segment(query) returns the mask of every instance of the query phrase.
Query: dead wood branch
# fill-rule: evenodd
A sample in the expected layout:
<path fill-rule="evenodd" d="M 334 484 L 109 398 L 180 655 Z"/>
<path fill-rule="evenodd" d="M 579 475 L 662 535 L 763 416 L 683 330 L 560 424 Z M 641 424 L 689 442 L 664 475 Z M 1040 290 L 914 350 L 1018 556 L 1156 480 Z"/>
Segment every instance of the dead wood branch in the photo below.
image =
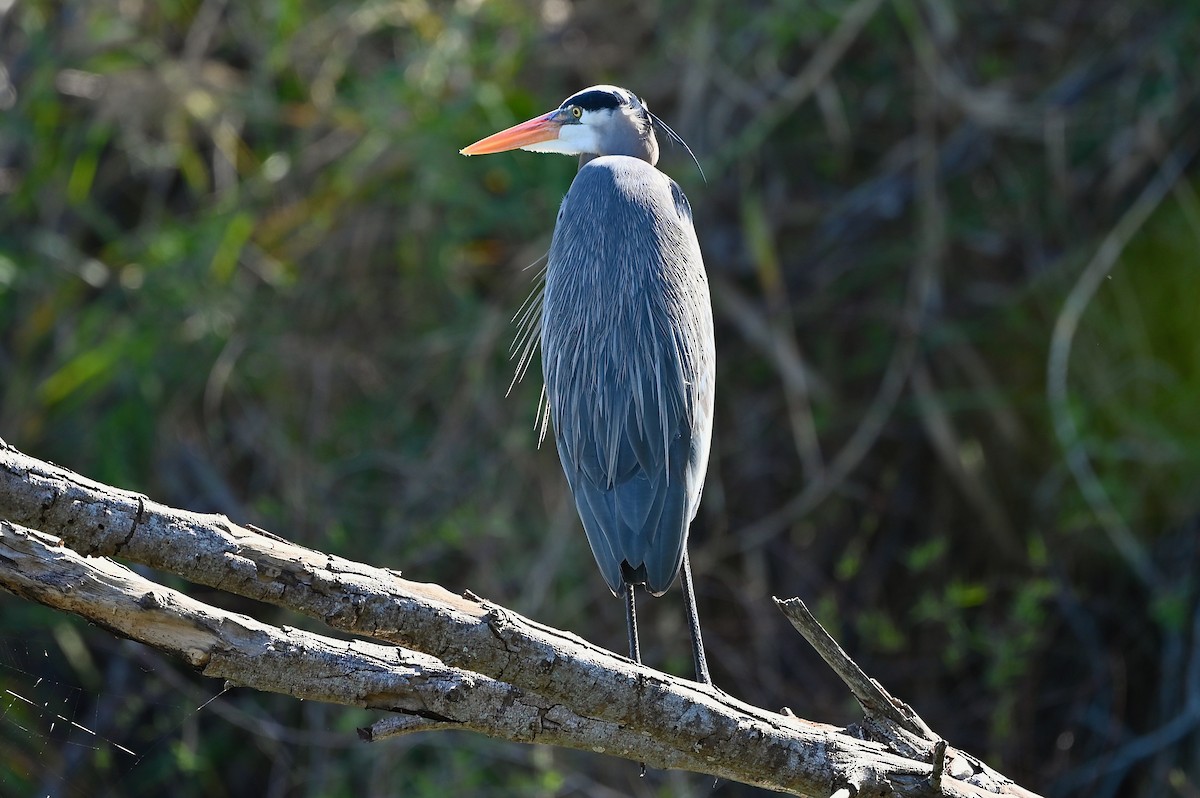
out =
<path fill-rule="evenodd" d="M 747 705 L 723 693 L 634 664 L 566 632 L 543 626 L 468 593 L 458 596 L 438 586 L 405 581 L 396 573 L 308 549 L 217 516 L 185 512 L 89 480 L 0 444 L 0 544 L 0 586 L 24 598 L 73 612 L 124 635 L 180 656 L 203 673 L 260 689 L 400 713 L 368 731 L 367 737 L 443 728 L 467 728 L 497 737 L 603 751 L 660 768 L 681 768 L 794 794 L 825 796 L 845 787 L 853 795 L 976 796 L 1029 793 L 987 769 L 954 765 L 976 761 L 949 751 L 945 771 L 934 766 L 932 742 L 900 752 L 848 731 Z M 400 648 L 276 628 L 207 606 L 132 573 L 106 558 L 119 557 L 315 618 L 340 631 L 395 644 Z"/>

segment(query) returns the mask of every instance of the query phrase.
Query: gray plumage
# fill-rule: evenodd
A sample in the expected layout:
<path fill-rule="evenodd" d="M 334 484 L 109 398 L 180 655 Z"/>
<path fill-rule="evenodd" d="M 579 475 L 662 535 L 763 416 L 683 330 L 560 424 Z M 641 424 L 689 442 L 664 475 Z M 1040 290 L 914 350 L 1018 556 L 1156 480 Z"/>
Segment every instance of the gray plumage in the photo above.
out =
<path fill-rule="evenodd" d="M 708 285 L 688 203 L 679 186 L 646 161 L 622 154 L 594 158 L 582 166 L 561 206 L 548 259 L 541 330 L 544 379 L 559 455 L 595 558 L 610 589 L 617 594 L 624 583 L 643 583 L 656 596 L 666 591 L 680 570 L 689 525 L 698 510 L 707 465 L 712 425 L 715 350 Z"/>

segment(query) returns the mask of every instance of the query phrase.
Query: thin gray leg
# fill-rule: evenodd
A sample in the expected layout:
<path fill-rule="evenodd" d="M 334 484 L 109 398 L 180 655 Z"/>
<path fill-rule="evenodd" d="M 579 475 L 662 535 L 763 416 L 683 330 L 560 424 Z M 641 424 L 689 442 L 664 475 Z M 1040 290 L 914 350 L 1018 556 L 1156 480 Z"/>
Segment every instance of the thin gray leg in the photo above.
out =
<path fill-rule="evenodd" d="M 637 628 L 634 585 L 626 583 L 625 589 L 627 624 L 630 659 L 641 665 L 640 647 Z"/>
<path fill-rule="evenodd" d="M 681 583 L 685 596 L 685 608 L 692 641 L 696 679 L 700 684 L 713 685 L 708 669 L 698 617 L 688 555 L 685 549 L 682 563 L 681 576 Z"/>
<path fill-rule="evenodd" d="M 630 657 L 636 664 L 641 665 L 640 647 L 637 629 L 635 597 L 634 592 L 635 588 L 633 584 L 624 584 L 625 592 L 627 623 Z M 640 777 L 644 778 L 646 774 L 646 763 L 640 762 Z"/>

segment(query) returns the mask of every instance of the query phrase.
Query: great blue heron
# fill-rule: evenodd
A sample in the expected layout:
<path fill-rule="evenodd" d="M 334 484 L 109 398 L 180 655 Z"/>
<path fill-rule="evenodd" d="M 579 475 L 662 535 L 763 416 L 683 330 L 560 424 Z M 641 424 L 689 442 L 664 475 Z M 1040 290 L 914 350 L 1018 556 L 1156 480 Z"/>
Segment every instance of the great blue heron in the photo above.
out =
<path fill-rule="evenodd" d="M 653 596 L 663 595 L 681 572 L 697 680 L 711 685 L 698 621 L 686 544 L 689 527 L 698 510 L 709 457 L 714 402 L 715 346 L 708 283 L 688 201 L 679 186 L 655 167 L 660 153 L 654 127 L 679 140 L 636 95 L 619 87 L 599 84 L 572 95 L 553 111 L 489 136 L 461 150 L 467 156 L 517 149 L 580 156 L 580 167 L 560 208 L 547 261 L 540 328 L 545 391 L 560 458 L 593 554 L 613 595 L 625 594 L 631 660 L 640 663 L 634 586 L 642 583 Z"/>

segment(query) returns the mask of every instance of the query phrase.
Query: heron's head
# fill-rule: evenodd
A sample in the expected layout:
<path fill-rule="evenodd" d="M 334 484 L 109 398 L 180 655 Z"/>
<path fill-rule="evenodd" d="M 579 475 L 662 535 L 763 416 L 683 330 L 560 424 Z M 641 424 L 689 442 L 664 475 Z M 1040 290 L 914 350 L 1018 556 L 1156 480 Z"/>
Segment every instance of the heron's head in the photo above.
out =
<path fill-rule="evenodd" d="M 629 90 L 610 85 L 597 85 L 580 91 L 568 98 L 555 110 L 487 137 L 461 150 L 466 155 L 495 153 L 519 148 L 528 151 L 587 156 L 626 155 L 642 159 L 653 165 L 658 161 L 659 150 L 654 131 L 653 118 L 645 104 Z"/>

